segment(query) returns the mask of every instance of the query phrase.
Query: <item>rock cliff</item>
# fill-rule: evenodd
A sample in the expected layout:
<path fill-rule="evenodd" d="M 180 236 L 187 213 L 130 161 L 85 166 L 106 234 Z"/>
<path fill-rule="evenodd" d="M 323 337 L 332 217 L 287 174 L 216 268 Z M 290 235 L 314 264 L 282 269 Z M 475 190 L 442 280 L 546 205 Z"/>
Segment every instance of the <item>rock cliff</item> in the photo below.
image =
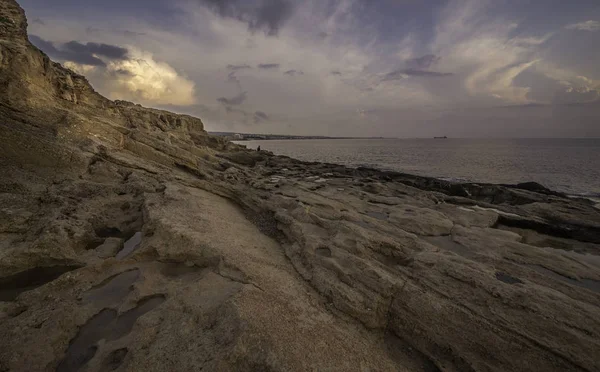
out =
<path fill-rule="evenodd" d="M 299 161 L 265 152 L 254 152 L 206 134 L 200 119 L 106 99 L 94 91 L 85 78 L 53 62 L 27 40 L 25 13 L 14 0 L 0 0 L 0 295 L 0 371 L 188 371 L 192 370 L 329 371 L 600 371 L 600 212 L 584 199 L 569 199 L 535 184 L 510 185 L 458 184 L 397 173 Z"/>

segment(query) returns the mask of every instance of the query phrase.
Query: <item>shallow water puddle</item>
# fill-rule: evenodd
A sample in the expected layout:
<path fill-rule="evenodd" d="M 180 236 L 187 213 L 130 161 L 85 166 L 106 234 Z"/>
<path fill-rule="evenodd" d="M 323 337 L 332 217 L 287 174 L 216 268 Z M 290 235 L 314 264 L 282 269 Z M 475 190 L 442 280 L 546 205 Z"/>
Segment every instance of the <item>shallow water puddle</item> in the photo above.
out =
<path fill-rule="evenodd" d="M 120 260 L 128 256 L 136 250 L 139 246 L 141 242 L 143 235 L 141 232 L 136 232 L 131 238 L 124 243 L 124 248 L 116 255 L 116 259 Z"/>
<path fill-rule="evenodd" d="M 17 296 L 24 292 L 29 291 L 55 280 L 65 273 L 79 268 L 79 266 L 54 266 L 50 267 L 38 267 L 22 272 L 16 274 L 6 278 L 0 279 L 0 301 L 11 301 L 15 300 Z"/>
<path fill-rule="evenodd" d="M 60 372 L 69 372 L 76 371 L 87 364 L 92 359 L 96 353 L 97 349 L 96 343 L 104 337 L 108 325 L 116 319 L 117 315 L 117 311 L 112 309 L 104 309 L 88 321 L 85 325 L 80 328 L 78 333 L 75 338 L 71 341 L 65 357 L 60 363 L 55 371 Z"/>
<path fill-rule="evenodd" d="M 103 339 L 110 341 L 118 339 L 130 333 L 137 319 L 143 315 L 157 307 L 165 301 L 164 296 L 160 295 L 146 298 L 139 301 L 136 307 L 120 315 L 113 309 L 105 309 L 93 317 L 84 325 L 79 330 L 75 338 L 71 340 L 64 359 L 60 363 L 57 368 L 56 372 L 68 372 L 77 371 L 83 368 L 95 355 L 98 348 L 96 344 Z"/>
<path fill-rule="evenodd" d="M 92 302 L 101 304 L 105 306 L 115 303 L 124 299 L 129 294 L 132 284 L 140 277 L 140 272 L 137 268 L 133 270 L 127 271 L 110 277 L 98 285 L 87 291 L 84 296 L 84 300 L 87 302 Z"/>
<path fill-rule="evenodd" d="M 523 282 L 519 279 L 511 276 L 503 272 L 496 272 L 495 276 L 497 280 L 501 281 L 508 284 L 522 284 Z"/>
<path fill-rule="evenodd" d="M 116 323 L 107 336 L 107 340 L 116 340 L 130 333 L 137 319 L 160 305 L 165 301 L 165 297 L 162 295 L 155 295 L 143 299 L 139 301 L 136 307 L 120 315 L 117 319 Z"/>
<path fill-rule="evenodd" d="M 560 274 L 539 265 L 526 265 L 530 268 L 540 273 L 558 280 L 560 280 L 576 286 L 600 293 L 600 281 L 589 279 L 584 279 L 576 280 Z"/>

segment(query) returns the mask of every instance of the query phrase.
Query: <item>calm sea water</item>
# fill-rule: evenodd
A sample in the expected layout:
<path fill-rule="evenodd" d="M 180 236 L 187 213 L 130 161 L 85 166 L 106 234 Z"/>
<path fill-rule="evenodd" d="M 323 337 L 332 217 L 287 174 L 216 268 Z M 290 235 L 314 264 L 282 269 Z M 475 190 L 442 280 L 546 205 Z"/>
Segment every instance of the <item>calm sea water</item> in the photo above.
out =
<path fill-rule="evenodd" d="M 350 140 L 305 140 L 245 141 L 237 142 L 251 148 L 255 148 L 260 145 L 262 149 L 303 160 L 336 163 L 354 167 L 365 166 L 457 181 L 500 183 L 515 183 L 533 181 L 540 183 L 552 189 L 574 195 L 582 195 L 596 199 L 600 198 L 600 139 L 422 139 L 354 139 Z"/>

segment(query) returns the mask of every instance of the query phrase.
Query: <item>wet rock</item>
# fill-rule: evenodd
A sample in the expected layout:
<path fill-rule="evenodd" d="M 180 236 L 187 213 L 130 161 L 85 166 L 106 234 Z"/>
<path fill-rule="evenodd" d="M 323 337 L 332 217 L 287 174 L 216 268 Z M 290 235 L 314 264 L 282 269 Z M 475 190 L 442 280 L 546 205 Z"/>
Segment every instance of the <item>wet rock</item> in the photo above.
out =
<path fill-rule="evenodd" d="M 129 256 L 130 255 L 138 248 L 142 241 L 143 234 L 141 232 L 137 232 L 123 244 L 123 248 L 116 256 L 117 259 L 123 259 Z"/>
<path fill-rule="evenodd" d="M 123 239 L 119 238 L 112 237 L 105 239 L 104 243 L 96 248 L 95 250 L 99 258 L 105 258 L 114 257 L 123 247 Z"/>

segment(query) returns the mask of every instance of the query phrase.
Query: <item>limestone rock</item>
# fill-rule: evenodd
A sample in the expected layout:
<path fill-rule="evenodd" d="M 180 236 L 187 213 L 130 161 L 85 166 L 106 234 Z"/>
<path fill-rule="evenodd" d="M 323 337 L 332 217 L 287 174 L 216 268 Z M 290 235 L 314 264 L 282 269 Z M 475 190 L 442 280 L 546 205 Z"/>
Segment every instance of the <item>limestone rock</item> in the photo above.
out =
<path fill-rule="evenodd" d="M 110 237 L 105 240 L 103 244 L 97 247 L 95 250 L 99 258 L 107 258 L 116 256 L 119 251 L 123 248 L 123 239 L 114 237 Z"/>
<path fill-rule="evenodd" d="M 449 235 L 454 225 L 451 220 L 441 213 L 430 209 L 414 207 L 410 205 L 406 205 L 395 209 L 390 215 L 391 223 L 401 229 L 418 235 L 429 236 Z"/>

